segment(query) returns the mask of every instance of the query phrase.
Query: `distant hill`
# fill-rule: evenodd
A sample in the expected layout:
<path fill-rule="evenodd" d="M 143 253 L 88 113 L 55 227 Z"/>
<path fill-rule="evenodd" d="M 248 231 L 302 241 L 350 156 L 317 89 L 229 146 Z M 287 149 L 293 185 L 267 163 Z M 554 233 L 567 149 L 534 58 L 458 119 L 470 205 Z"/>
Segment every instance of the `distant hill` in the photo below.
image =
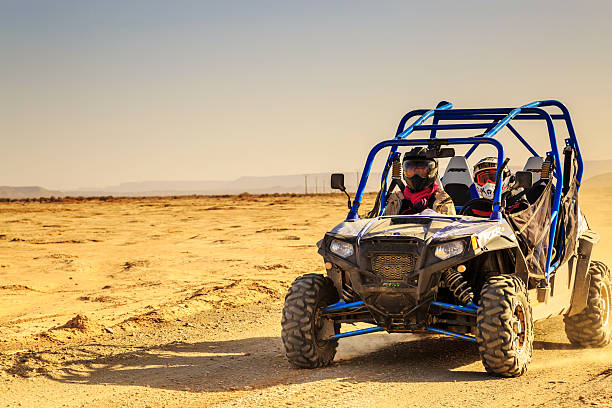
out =
<path fill-rule="evenodd" d="M 257 177 L 251 176 L 245 176 L 232 180 L 203 180 L 187 181 L 183 180 L 128 182 L 102 188 L 82 188 L 74 190 L 60 191 L 53 191 L 38 187 L 0 187 L 0 198 L 25 198 L 59 196 L 159 196 L 198 194 L 202 195 L 225 194 L 239 194 L 245 192 L 253 194 L 274 193 L 325 193 L 331 191 L 329 184 L 331 172 L 325 173 Z M 612 186 L 612 160 L 598 160 L 596 161 L 586 161 L 583 180 L 585 185 L 593 185 Z M 345 172 L 345 184 L 349 192 L 356 191 L 360 172 Z M 380 173 L 371 173 L 365 191 L 377 191 L 380 183 Z M 520 165 L 512 170 L 522 169 Z"/>
<path fill-rule="evenodd" d="M 595 177 L 588 178 L 581 184 L 585 187 L 593 188 L 598 187 L 612 187 L 612 172 L 596 175 Z"/>
<path fill-rule="evenodd" d="M 255 177 L 251 176 L 244 176 L 234 180 L 200 181 L 160 181 L 128 182 L 113 186 L 109 186 L 102 189 L 81 189 L 64 192 L 71 196 L 90 196 L 103 195 L 126 196 L 154 196 L 197 194 L 207 195 L 214 194 L 238 194 L 245 192 L 254 194 L 263 193 L 319 193 L 330 192 L 330 179 L 331 173 L 319 173 L 315 174 Z M 355 172 L 345 173 L 345 185 L 349 191 L 356 191 L 359 173 Z M 375 191 L 380 181 L 380 173 L 371 173 L 366 191 Z"/>
<path fill-rule="evenodd" d="M 585 161 L 584 166 L 584 173 L 583 180 L 587 180 L 594 177 L 608 173 L 612 173 L 612 160 L 595 160 L 591 161 Z"/>
<path fill-rule="evenodd" d="M 62 196 L 67 195 L 60 191 L 56 191 L 48 190 L 44 188 L 37 186 L 18 187 L 6 186 L 0 186 L 0 198 L 32 198 L 57 196 Z"/>
<path fill-rule="evenodd" d="M 597 160 L 595 161 L 585 161 L 584 166 L 584 170 L 582 186 L 591 188 L 592 187 L 612 187 L 612 160 Z"/>
<path fill-rule="evenodd" d="M 38 187 L 0 187 L 0 198 L 31 198 L 57 196 L 154 196 L 187 195 L 197 194 L 202 195 L 227 194 L 239 194 L 245 192 L 253 194 L 276 193 L 324 193 L 331 192 L 330 185 L 330 179 L 331 173 L 319 173 L 315 174 L 259 177 L 246 176 L 233 180 L 217 180 L 187 181 L 182 180 L 170 181 L 160 181 L 128 182 L 102 188 L 83 188 L 74 190 L 58 191 L 53 191 Z M 355 172 L 345 173 L 345 184 L 349 192 L 356 192 L 359 173 Z M 380 180 L 380 173 L 371 173 L 365 191 L 377 191 Z"/>

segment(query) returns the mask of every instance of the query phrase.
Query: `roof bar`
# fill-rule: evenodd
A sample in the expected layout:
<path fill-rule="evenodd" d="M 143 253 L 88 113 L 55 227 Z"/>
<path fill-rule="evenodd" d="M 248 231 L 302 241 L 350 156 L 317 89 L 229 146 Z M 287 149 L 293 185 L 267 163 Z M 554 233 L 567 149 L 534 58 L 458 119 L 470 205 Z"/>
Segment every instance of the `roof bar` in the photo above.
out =
<path fill-rule="evenodd" d="M 501 121 L 499 121 L 495 127 L 481 136 L 476 137 L 493 137 L 515 117 L 520 113 L 522 109 L 536 107 L 540 103 L 536 101 L 511 110 Z M 463 157 L 469 158 L 479 145 L 473 145 L 468 151 Z M 521 137 L 518 138 L 530 151 L 534 151 L 525 140 Z M 502 163 L 498 163 L 498 169 L 501 164 Z"/>
<path fill-rule="evenodd" d="M 494 123 L 489 123 L 457 124 L 442 124 L 424 125 L 414 126 L 414 130 L 453 130 L 476 129 L 490 129 L 496 124 Z"/>
<path fill-rule="evenodd" d="M 410 134 L 414 130 L 415 126 L 423 125 L 421 124 L 434 114 L 438 110 L 448 110 L 452 108 L 452 103 L 447 103 L 435 109 L 430 110 L 425 113 L 410 126 L 404 131 L 396 135 L 395 139 L 403 139 Z"/>
<path fill-rule="evenodd" d="M 453 110 L 442 112 L 437 113 L 437 119 L 441 121 L 458 120 L 499 120 L 503 119 L 507 115 L 503 114 L 496 114 L 486 113 L 480 114 L 476 113 L 472 114 L 458 114 L 454 108 Z M 512 120 L 542 120 L 541 116 L 537 115 L 529 114 L 519 114 Z M 565 117 L 562 115 L 551 115 L 552 120 L 565 120 Z"/>

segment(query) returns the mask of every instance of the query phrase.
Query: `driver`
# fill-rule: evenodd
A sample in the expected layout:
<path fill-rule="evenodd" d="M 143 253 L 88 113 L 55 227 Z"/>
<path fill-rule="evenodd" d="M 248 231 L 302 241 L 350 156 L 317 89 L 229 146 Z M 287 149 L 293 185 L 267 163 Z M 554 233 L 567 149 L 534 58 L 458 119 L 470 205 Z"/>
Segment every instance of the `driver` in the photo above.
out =
<path fill-rule="evenodd" d="M 426 209 L 431 209 L 441 214 L 456 215 L 454 204 L 451 198 L 442 188 L 441 184 L 437 181 L 438 171 L 438 164 L 437 160 L 426 156 L 427 149 L 424 147 L 415 147 L 404 155 L 402 164 L 403 170 L 403 175 L 406 185 L 404 191 L 396 192 L 390 195 L 388 201 L 385 215 L 410 215 L 419 213 Z"/>

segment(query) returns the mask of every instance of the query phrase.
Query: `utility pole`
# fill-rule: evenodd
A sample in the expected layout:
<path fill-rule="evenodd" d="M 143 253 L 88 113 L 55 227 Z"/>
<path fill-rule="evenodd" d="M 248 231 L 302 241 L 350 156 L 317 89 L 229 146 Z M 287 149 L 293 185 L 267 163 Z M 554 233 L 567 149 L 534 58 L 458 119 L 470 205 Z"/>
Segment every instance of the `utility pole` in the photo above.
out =
<path fill-rule="evenodd" d="M 318 194 L 318 176 L 315 176 L 315 194 Z"/>
<path fill-rule="evenodd" d="M 307 176 L 308 175 L 304 175 L 305 190 L 305 194 L 308 194 Z"/>

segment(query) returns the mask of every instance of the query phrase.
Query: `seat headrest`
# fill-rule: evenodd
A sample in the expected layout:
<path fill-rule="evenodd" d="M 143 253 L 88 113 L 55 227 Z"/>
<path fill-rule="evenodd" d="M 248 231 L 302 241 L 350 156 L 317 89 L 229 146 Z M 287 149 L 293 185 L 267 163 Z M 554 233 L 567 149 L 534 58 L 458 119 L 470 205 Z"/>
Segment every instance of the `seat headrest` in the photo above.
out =
<path fill-rule="evenodd" d="M 542 166 L 544 162 L 544 158 L 542 157 L 533 156 L 528 159 L 524 167 L 523 171 L 528 171 L 532 173 L 532 178 L 533 184 L 541 178 Z"/>
<path fill-rule="evenodd" d="M 449 162 L 448 166 L 446 168 L 444 176 L 442 178 L 442 183 L 444 188 L 448 184 L 463 184 L 469 187 L 473 184 L 472 172 L 464 156 L 454 156 Z"/>

